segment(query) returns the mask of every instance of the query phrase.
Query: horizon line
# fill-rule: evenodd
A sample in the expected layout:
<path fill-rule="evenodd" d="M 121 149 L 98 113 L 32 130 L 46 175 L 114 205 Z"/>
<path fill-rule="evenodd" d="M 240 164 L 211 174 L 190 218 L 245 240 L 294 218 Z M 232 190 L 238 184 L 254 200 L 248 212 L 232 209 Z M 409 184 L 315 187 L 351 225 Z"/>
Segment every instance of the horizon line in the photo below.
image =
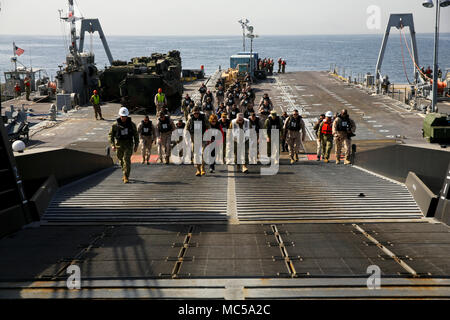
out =
<path fill-rule="evenodd" d="M 228 34 L 215 34 L 193 35 L 178 35 L 174 34 L 158 35 L 137 35 L 115 34 L 111 34 L 107 36 L 116 37 L 237 37 L 241 39 L 242 35 Z M 376 35 L 383 36 L 384 32 L 382 33 L 341 33 L 329 34 L 325 33 L 321 34 L 273 34 L 259 35 L 259 37 L 270 36 L 346 36 L 344 35 L 351 36 Z M 57 37 L 61 37 L 61 35 L 51 34 L 4 34 L 0 33 L 0 36 L 11 36 L 9 37 L 18 36 L 34 36 Z M 421 32 L 423 33 L 416 32 L 416 35 L 425 35 L 434 34 L 434 32 Z M 450 34 L 450 31 L 446 32 L 440 32 L 440 35 L 445 34 Z"/>

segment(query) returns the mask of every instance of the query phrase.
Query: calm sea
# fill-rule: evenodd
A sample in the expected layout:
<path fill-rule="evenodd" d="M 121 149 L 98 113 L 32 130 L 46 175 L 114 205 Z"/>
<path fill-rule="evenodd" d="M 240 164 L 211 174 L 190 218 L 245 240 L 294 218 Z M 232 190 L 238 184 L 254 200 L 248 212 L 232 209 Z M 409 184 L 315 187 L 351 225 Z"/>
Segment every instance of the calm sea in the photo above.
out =
<path fill-rule="evenodd" d="M 369 72 L 373 74 L 382 40 L 382 35 L 322 35 L 320 36 L 262 36 L 254 41 L 253 45 L 254 51 L 259 53 L 260 57 L 270 57 L 276 60 L 281 57 L 287 60 L 287 71 L 318 70 L 328 70 L 331 64 L 335 63 L 341 67 L 345 67 L 347 75 L 350 71 L 355 75 Z M 242 38 L 238 36 L 168 37 L 154 37 L 106 36 L 114 59 L 126 60 L 138 56 L 147 56 L 154 52 L 166 52 L 170 50 L 180 50 L 183 61 L 183 69 L 197 69 L 204 65 L 208 74 L 212 74 L 218 67 L 229 68 L 229 56 L 242 51 Z M 26 51 L 19 59 L 22 65 L 45 68 L 50 76 L 54 76 L 59 66 L 65 61 L 66 45 L 62 36 L 0 36 L 0 63 L 1 81 L 4 82 L 3 72 L 11 68 L 12 42 L 15 41 L 18 46 Z M 399 32 L 392 31 L 382 69 L 383 75 L 388 74 L 393 83 L 407 83 L 403 64 L 405 60 L 406 72 L 411 80 L 413 76 L 413 64 L 406 47 L 403 42 L 403 57 Z M 420 65 L 426 67 L 433 64 L 434 38 L 433 34 L 418 34 L 417 39 Z M 100 40 L 96 34 L 92 39 L 89 35 L 85 39 L 85 50 L 93 50 L 96 55 L 97 66 L 101 69 L 107 64 L 107 59 L 102 47 Z M 450 33 L 440 35 L 440 42 L 439 59 L 442 69 L 450 68 Z M 251 47 L 248 41 L 247 48 Z"/>

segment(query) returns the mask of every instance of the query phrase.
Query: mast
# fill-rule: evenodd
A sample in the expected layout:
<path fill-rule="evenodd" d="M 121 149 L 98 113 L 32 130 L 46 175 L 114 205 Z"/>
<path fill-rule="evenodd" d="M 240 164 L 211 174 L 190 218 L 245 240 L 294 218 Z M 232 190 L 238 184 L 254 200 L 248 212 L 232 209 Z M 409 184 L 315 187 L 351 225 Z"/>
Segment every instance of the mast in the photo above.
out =
<path fill-rule="evenodd" d="M 66 17 L 61 17 L 61 19 L 66 21 L 66 22 L 70 23 L 70 29 L 71 43 L 69 47 L 69 51 L 75 56 L 78 56 L 78 51 L 77 40 L 78 38 L 76 34 L 76 21 L 80 19 L 80 18 L 75 17 L 74 7 L 74 3 L 73 0 L 68 0 L 69 6 L 68 16 Z"/>

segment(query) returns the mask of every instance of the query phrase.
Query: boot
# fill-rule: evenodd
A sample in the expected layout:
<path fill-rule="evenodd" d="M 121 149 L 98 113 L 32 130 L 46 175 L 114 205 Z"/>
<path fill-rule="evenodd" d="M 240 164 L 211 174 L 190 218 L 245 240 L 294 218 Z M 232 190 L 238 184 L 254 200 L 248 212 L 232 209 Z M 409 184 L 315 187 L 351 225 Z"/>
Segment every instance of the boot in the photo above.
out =
<path fill-rule="evenodd" d="M 128 176 L 127 178 L 124 174 L 123 179 L 124 184 L 128 184 L 129 183 Z"/>
<path fill-rule="evenodd" d="M 338 158 L 336 161 L 337 166 L 338 165 L 340 164 L 340 160 Z"/>
<path fill-rule="evenodd" d="M 206 173 L 204 169 L 204 165 L 201 165 L 201 176 L 207 175 L 206 174 Z"/>
<path fill-rule="evenodd" d="M 290 163 L 292 166 L 295 162 L 294 158 L 292 156 L 291 158 Z"/>
<path fill-rule="evenodd" d="M 202 175 L 201 174 L 200 166 L 197 166 L 196 176 L 198 177 Z"/>
<path fill-rule="evenodd" d="M 242 172 L 244 173 L 248 173 L 248 169 L 246 165 L 243 165 L 242 168 Z"/>
<path fill-rule="evenodd" d="M 142 164 L 145 164 L 146 160 L 145 156 L 144 158 L 143 156 Z"/>
<path fill-rule="evenodd" d="M 321 160 L 321 156 L 319 154 L 317 157 L 317 161 L 320 161 Z"/>
<path fill-rule="evenodd" d="M 347 160 L 345 160 L 344 163 L 346 165 L 351 165 L 351 161 Z"/>
<path fill-rule="evenodd" d="M 295 155 L 295 162 L 298 162 L 299 161 L 299 157 L 297 153 Z"/>
<path fill-rule="evenodd" d="M 328 159 L 324 159 L 324 163 L 329 163 L 329 160 Z"/>

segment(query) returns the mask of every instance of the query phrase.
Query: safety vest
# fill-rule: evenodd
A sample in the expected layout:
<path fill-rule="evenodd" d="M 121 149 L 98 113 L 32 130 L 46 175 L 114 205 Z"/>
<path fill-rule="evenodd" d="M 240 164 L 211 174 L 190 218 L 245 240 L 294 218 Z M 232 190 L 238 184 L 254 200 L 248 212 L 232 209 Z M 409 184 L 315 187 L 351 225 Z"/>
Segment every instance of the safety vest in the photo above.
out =
<path fill-rule="evenodd" d="M 160 103 L 164 103 L 165 99 L 165 95 L 163 92 L 162 94 L 158 93 L 157 96 L 157 102 Z"/>
<path fill-rule="evenodd" d="M 296 120 L 293 116 L 288 118 L 288 123 L 286 128 L 291 131 L 300 131 L 301 127 L 301 120 L 302 120 L 301 116 L 298 116 Z"/>
<path fill-rule="evenodd" d="M 124 124 L 119 117 L 117 120 L 117 124 L 116 139 L 120 141 L 125 140 L 131 140 L 133 137 L 133 127 L 132 122 L 130 117 L 129 116 Z"/>
<path fill-rule="evenodd" d="M 324 121 L 322 126 L 321 133 L 325 135 L 332 135 L 332 122 L 326 122 Z"/>
<path fill-rule="evenodd" d="M 158 123 L 158 129 L 160 133 L 166 133 L 172 131 L 171 124 L 170 126 L 171 122 L 170 117 L 166 116 L 164 120 L 162 120 L 160 119 Z"/>
<path fill-rule="evenodd" d="M 338 131 L 344 131 L 346 132 L 350 130 L 351 129 L 351 125 L 350 120 L 348 117 L 344 119 L 343 118 L 339 116 L 336 129 Z"/>
<path fill-rule="evenodd" d="M 189 131 L 193 139 L 193 137 L 195 130 L 201 129 L 200 128 L 201 125 L 202 133 L 203 134 L 206 130 L 206 118 L 204 114 L 200 114 L 199 116 L 200 117 L 196 119 L 194 115 L 191 115 L 191 120 L 189 124 Z"/>
<path fill-rule="evenodd" d="M 94 105 L 99 105 L 100 103 L 100 99 L 99 95 L 93 95 L 91 98 L 93 102 Z"/>
<path fill-rule="evenodd" d="M 274 119 L 271 117 L 269 117 L 269 123 L 268 130 L 276 129 L 280 130 L 281 129 L 280 124 L 280 119 L 278 116 Z"/>
<path fill-rule="evenodd" d="M 185 107 L 189 106 L 189 105 L 192 100 L 190 98 L 188 99 L 184 99 L 184 106 L 187 106 Z"/>
<path fill-rule="evenodd" d="M 150 119 L 148 123 L 143 122 L 145 121 L 140 122 L 142 123 L 141 130 L 141 135 L 144 136 L 152 136 L 152 122 Z"/>
<path fill-rule="evenodd" d="M 203 111 L 212 111 L 214 108 L 215 107 L 211 104 L 205 104 L 203 109 L 205 110 Z"/>
<path fill-rule="evenodd" d="M 239 114 L 239 109 L 231 109 L 230 113 L 230 117 L 232 121 L 233 120 L 236 119 L 238 112 Z"/>

